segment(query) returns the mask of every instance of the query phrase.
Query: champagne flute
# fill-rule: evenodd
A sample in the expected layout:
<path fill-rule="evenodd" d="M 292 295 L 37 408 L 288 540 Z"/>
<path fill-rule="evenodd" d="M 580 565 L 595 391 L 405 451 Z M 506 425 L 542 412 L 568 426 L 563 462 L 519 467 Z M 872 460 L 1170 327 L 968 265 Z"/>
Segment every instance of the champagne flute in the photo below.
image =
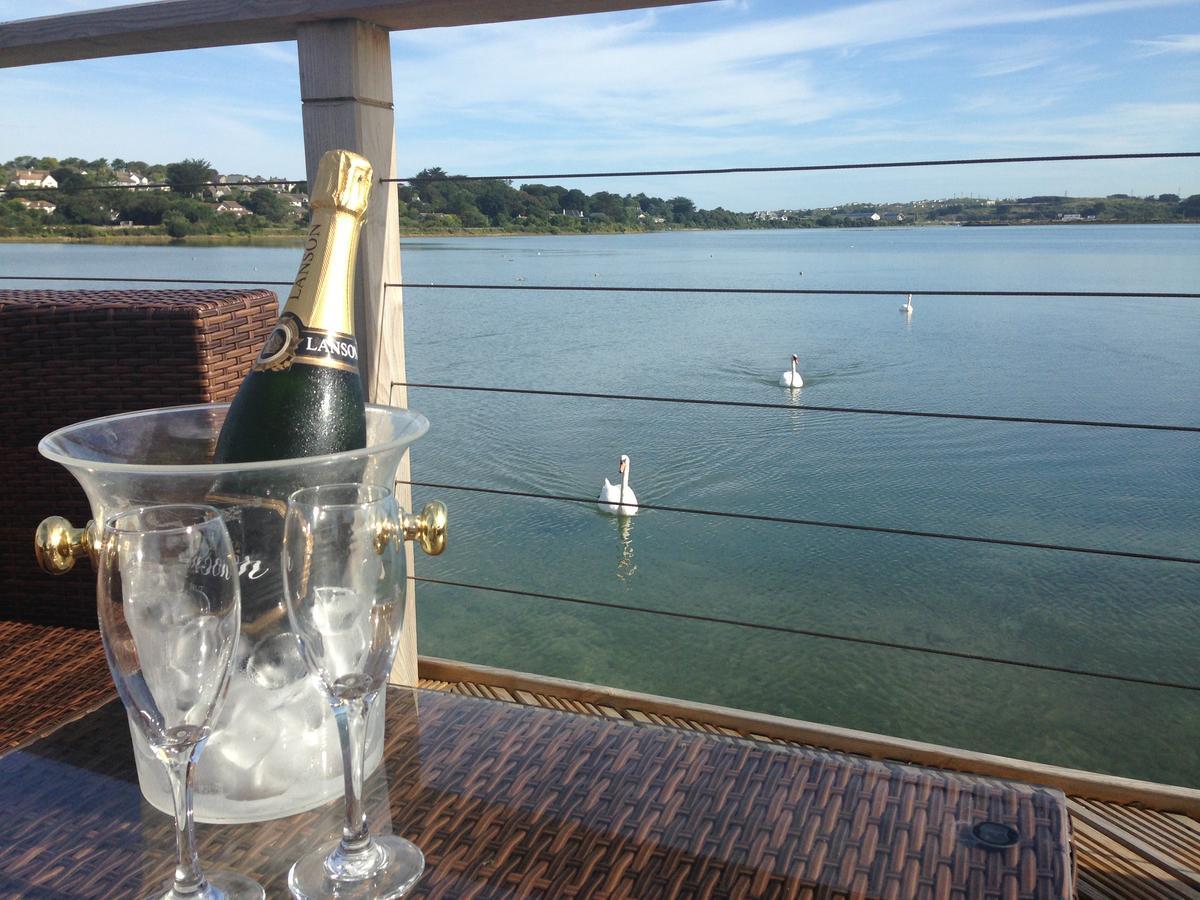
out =
<path fill-rule="evenodd" d="M 162 900 L 262 900 L 263 887 L 250 878 L 228 871 L 201 872 L 195 842 L 192 805 L 192 783 L 195 763 L 203 749 L 227 689 L 240 629 L 240 600 L 236 562 L 229 535 L 218 509 L 201 505 L 160 505 L 133 509 L 109 518 L 104 525 L 99 559 L 97 596 L 100 629 L 107 659 L 118 692 L 131 718 L 169 774 L 174 804 L 177 860 L 173 878 L 156 897 Z"/>
<path fill-rule="evenodd" d="M 367 716 L 389 674 L 404 622 L 406 568 L 398 505 L 388 488 L 366 484 L 336 484 L 302 489 L 290 495 L 285 526 L 283 565 L 288 615 L 308 668 L 316 675 L 330 701 L 341 738 L 347 811 L 341 839 L 305 854 L 289 871 L 289 887 L 296 898 L 389 898 L 402 896 L 414 886 L 424 870 L 424 854 L 411 842 L 399 836 L 370 834 L 362 802 L 363 772 Z"/>

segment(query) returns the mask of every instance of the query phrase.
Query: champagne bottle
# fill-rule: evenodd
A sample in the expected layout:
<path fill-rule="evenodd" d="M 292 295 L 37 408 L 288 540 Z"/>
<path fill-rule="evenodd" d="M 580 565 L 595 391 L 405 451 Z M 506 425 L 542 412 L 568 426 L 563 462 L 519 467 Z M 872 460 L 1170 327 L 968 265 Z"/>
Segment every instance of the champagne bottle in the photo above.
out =
<path fill-rule="evenodd" d="M 239 389 L 219 434 L 214 460 L 218 463 L 238 463 L 311 456 L 363 448 L 366 444 L 364 399 L 354 332 L 352 280 L 358 237 L 372 184 L 372 169 L 366 158 L 345 150 L 329 150 L 321 159 L 315 181 L 310 187 L 311 222 L 298 273 L 279 319 Z"/>

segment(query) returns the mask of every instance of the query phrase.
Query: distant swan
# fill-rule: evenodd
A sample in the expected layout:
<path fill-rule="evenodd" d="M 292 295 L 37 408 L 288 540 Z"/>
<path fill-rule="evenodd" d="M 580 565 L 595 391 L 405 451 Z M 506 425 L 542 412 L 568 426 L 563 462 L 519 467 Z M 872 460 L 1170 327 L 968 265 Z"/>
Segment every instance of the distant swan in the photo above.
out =
<path fill-rule="evenodd" d="M 899 309 L 902 313 L 909 314 L 913 313 L 914 307 L 912 301 L 912 293 L 908 294 L 906 303 L 900 306 Z"/>
<path fill-rule="evenodd" d="M 619 516 L 632 516 L 638 513 L 638 501 L 635 494 L 629 486 L 629 477 L 630 461 L 628 455 L 620 455 L 619 470 L 621 474 L 621 482 L 615 485 L 609 482 L 606 476 L 597 503 L 599 510 L 605 514 Z"/>
<path fill-rule="evenodd" d="M 782 386 L 793 388 L 799 388 L 803 386 L 803 379 L 797 370 L 798 360 L 798 356 L 794 353 L 791 358 L 791 370 L 783 372 L 778 382 Z"/>

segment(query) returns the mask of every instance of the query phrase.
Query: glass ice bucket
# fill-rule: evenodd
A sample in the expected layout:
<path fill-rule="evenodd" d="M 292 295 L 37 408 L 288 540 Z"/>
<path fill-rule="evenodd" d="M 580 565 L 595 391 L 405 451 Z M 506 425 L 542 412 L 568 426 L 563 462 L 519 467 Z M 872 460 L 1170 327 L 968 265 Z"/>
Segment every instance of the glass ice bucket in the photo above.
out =
<path fill-rule="evenodd" d="M 243 618 L 236 667 L 215 731 L 199 760 L 195 775 L 195 812 L 197 820 L 226 823 L 256 821 L 294 814 L 344 794 L 339 736 L 328 700 L 306 668 L 288 622 L 279 562 L 287 495 L 303 486 L 353 481 L 391 485 L 405 449 L 428 429 L 428 420 L 416 411 L 368 405 L 366 449 L 322 456 L 243 464 L 210 464 L 228 403 L 147 410 L 86 421 L 55 431 L 39 442 L 40 453 L 69 470 L 85 490 L 96 523 L 128 507 L 164 503 L 208 503 L 222 508 L 239 558 Z M 70 532 L 69 523 L 51 518 L 39 529 L 39 551 L 43 559 L 57 547 L 64 570 L 96 540 L 95 526 Z M 155 759 L 137 728 L 131 729 L 141 790 L 150 803 L 169 814 L 173 806 L 164 767 Z M 383 742 L 383 703 L 375 703 L 369 723 L 365 771 L 369 775 L 381 761 Z M 408 516 L 404 526 L 423 531 L 427 523 Z M 44 534 L 57 521 L 60 534 Z"/>

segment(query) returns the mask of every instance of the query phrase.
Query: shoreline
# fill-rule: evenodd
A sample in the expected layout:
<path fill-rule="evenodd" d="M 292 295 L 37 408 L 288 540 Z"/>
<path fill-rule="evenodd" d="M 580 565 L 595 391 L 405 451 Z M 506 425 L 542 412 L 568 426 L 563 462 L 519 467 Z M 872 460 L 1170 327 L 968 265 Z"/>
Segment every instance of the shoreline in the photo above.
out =
<path fill-rule="evenodd" d="M 618 235 L 637 235 L 732 231 L 769 232 L 825 230 L 868 231 L 938 228 L 1018 228 L 1023 227 L 1168 226 L 1200 224 L 1200 219 L 1169 222 L 1054 221 L 1038 222 L 933 222 L 910 225 L 864 226 L 817 226 L 798 228 L 711 229 L 690 227 L 649 230 L 636 229 L 586 232 L 570 231 L 523 231 L 480 229 L 401 231 L 397 236 L 402 239 L 439 238 L 558 237 L 580 237 Z M 266 234 L 253 236 L 213 235 L 195 235 L 182 238 L 172 238 L 166 234 L 96 236 L 82 237 L 63 235 L 14 235 L 0 236 L 0 244 L 67 244 L 181 246 L 302 246 L 306 237 L 303 231 L 292 234 Z"/>

